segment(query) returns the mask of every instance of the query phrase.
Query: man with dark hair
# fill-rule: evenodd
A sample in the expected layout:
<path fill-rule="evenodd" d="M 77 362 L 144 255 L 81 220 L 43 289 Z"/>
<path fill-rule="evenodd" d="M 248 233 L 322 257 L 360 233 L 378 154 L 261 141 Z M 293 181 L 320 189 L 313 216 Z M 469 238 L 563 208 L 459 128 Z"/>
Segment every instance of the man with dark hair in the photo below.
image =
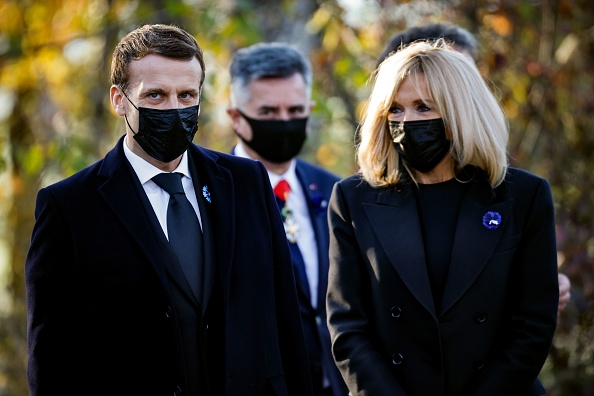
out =
<path fill-rule="evenodd" d="M 306 138 L 308 117 L 314 104 L 311 100 L 312 78 L 311 66 L 307 58 L 293 46 L 283 43 L 260 43 L 239 50 L 234 54 L 231 65 L 231 106 L 227 111 L 239 140 L 232 152 L 236 155 L 261 161 L 266 168 L 281 211 L 292 256 L 302 319 L 315 395 L 345 396 L 348 392 L 331 355 L 329 335 L 326 322 L 325 300 L 328 278 L 328 241 L 327 204 L 332 187 L 339 178 L 316 166 L 297 158 Z"/>
<path fill-rule="evenodd" d="M 472 58 L 476 57 L 477 51 L 477 42 L 475 37 L 467 30 L 459 26 L 447 23 L 437 23 L 421 26 L 414 26 L 393 35 L 386 44 L 384 49 L 378 58 L 378 65 L 387 57 L 392 53 L 397 51 L 401 48 L 416 41 L 435 41 L 442 38 L 460 52 L 465 54 Z"/>
<path fill-rule="evenodd" d="M 416 41 L 435 41 L 439 39 L 443 39 L 455 49 L 460 52 L 466 55 L 473 60 L 477 53 L 477 41 L 473 34 L 461 27 L 453 24 L 445 23 L 437 23 L 421 26 L 414 26 L 393 35 L 388 41 L 382 52 L 378 58 L 377 66 L 387 58 L 391 54 Z M 569 278 L 564 274 L 558 273 L 559 293 L 558 311 L 560 312 L 564 310 L 571 297 L 571 284 Z"/>
<path fill-rule="evenodd" d="M 202 51 L 191 34 L 169 25 L 144 25 L 125 36 L 116 47 L 112 60 L 110 97 L 115 113 L 125 119 L 126 133 L 102 160 L 66 179 L 39 190 L 35 214 L 36 220 L 26 264 L 28 319 L 28 376 L 30 395 L 189 395 L 193 396 L 278 395 L 311 395 L 311 384 L 289 249 L 284 234 L 282 221 L 263 165 L 257 162 L 215 152 L 191 144 L 197 129 L 201 91 L 206 73 Z"/>

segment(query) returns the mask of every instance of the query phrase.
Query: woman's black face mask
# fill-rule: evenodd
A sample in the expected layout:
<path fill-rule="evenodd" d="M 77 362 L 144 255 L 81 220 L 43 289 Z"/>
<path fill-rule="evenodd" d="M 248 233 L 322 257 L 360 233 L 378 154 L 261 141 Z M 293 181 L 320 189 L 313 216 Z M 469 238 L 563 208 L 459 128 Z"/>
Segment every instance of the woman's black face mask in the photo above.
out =
<path fill-rule="evenodd" d="M 299 153 L 305 141 L 307 124 L 308 117 L 288 120 L 261 120 L 250 118 L 238 110 L 240 115 L 247 121 L 251 128 L 252 132 L 252 138 L 249 142 L 244 139 L 238 134 L 242 141 L 264 159 L 274 163 L 282 163 L 290 160 Z"/>
<path fill-rule="evenodd" d="M 442 118 L 428 120 L 410 121 L 399 122 L 395 121 L 389 121 L 389 128 L 394 144 L 395 149 L 404 160 L 414 169 L 422 173 L 426 173 L 432 170 L 443 159 L 450 149 L 450 142 L 446 136 L 445 125 Z"/>
<path fill-rule="evenodd" d="M 198 115 L 199 105 L 192 106 L 180 109 L 171 109 L 163 110 L 140 107 L 136 107 L 124 92 L 124 95 L 132 105 L 139 113 L 139 121 L 138 132 L 134 131 L 125 117 L 129 127 L 134 134 L 134 138 L 145 152 L 153 158 L 159 161 L 167 163 L 172 161 L 177 158 L 185 152 L 191 143 L 198 129 Z"/>

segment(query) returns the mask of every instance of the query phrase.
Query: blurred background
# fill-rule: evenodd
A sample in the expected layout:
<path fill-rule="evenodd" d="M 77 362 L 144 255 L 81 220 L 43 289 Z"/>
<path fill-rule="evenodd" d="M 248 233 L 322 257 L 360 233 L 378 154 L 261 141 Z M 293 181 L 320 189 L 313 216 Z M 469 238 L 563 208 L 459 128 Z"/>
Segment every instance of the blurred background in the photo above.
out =
<path fill-rule="evenodd" d="M 345 177 L 355 171 L 354 135 L 362 106 L 369 92 L 368 78 L 386 41 L 394 33 L 411 26 L 437 22 L 455 22 L 475 34 L 479 42 L 478 66 L 505 108 L 511 127 L 510 155 L 512 163 L 550 180 L 557 209 L 559 270 L 568 275 L 572 283 L 572 300 L 560 317 L 553 348 L 540 376 L 552 395 L 594 395 L 594 68 L 594 7 L 590 0 L 454 0 L 448 1 L 326 0 L 0 0 L 0 395 L 26 395 L 26 301 L 24 281 L 24 263 L 32 229 L 35 197 L 38 189 L 63 178 L 100 159 L 125 131 L 123 120 L 116 116 L 109 103 L 109 67 L 113 48 L 123 35 L 145 23 L 173 23 L 194 34 L 205 53 L 207 79 L 203 93 L 197 144 L 227 153 L 236 140 L 225 111 L 228 104 L 228 67 L 233 50 L 261 41 L 282 41 L 294 43 L 309 56 L 314 68 L 314 98 L 317 104 L 310 120 L 310 135 L 301 156 Z M 56 364 L 64 363 L 56 355 Z"/>

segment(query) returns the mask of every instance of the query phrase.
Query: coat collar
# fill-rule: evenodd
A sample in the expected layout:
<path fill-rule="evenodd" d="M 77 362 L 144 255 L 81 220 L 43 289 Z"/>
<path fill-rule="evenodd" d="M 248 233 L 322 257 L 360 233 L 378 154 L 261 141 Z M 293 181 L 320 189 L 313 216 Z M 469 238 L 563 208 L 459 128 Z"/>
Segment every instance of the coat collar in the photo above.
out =
<path fill-rule="evenodd" d="M 219 154 L 192 144 L 188 149 L 191 172 L 195 172 L 198 185 L 194 185 L 201 212 L 205 211 L 203 229 L 205 237 L 205 261 L 211 269 L 215 269 L 218 263 L 230 263 L 226 266 L 220 265 L 222 279 L 229 281 L 235 231 L 233 219 L 235 215 L 234 193 L 231 181 L 232 176 L 228 169 L 218 164 Z M 135 183 L 139 184 L 125 157 L 122 137 L 104 159 L 98 174 L 104 180 L 97 190 L 106 204 L 129 232 L 132 239 L 145 253 L 146 257 L 166 286 L 168 282 L 163 262 L 167 260 L 166 254 L 159 246 L 151 229 L 151 224 L 138 195 L 140 190 L 135 187 Z M 203 312 L 206 307 L 215 274 L 211 271 L 207 276 L 203 299 Z M 203 190 L 206 185 L 212 202 L 206 201 Z"/>
<path fill-rule="evenodd" d="M 411 187 L 378 189 L 376 203 L 364 204 L 364 211 L 386 255 L 401 278 L 418 301 L 433 315 L 438 316 L 444 313 L 456 303 L 477 278 L 492 254 L 505 228 L 511 212 L 511 201 L 497 201 L 495 193 L 482 173 L 476 173 L 471 180 L 461 205 L 453 245 L 451 262 L 441 307 L 434 307 L 427 269 L 424 245 L 416 200 Z M 486 212 L 498 212 L 503 219 L 500 227 L 493 229 L 484 227 L 482 219 Z"/>
<path fill-rule="evenodd" d="M 300 183 L 308 204 L 308 208 L 312 218 L 318 218 L 322 217 L 324 221 L 327 213 L 328 199 L 329 197 L 324 196 L 321 191 L 320 180 L 317 180 L 307 169 L 307 164 L 299 159 L 295 159 L 295 173 Z"/>

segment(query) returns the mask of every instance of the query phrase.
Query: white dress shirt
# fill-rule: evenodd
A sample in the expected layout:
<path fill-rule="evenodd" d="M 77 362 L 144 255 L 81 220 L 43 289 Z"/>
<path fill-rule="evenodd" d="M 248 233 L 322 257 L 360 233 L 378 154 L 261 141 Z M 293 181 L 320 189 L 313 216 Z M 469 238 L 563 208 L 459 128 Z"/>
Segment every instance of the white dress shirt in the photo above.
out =
<path fill-rule="evenodd" d="M 167 222 L 167 210 L 169 199 L 169 194 L 152 181 L 152 177 L 164 172 L 133 153 L 129 148 L 127 144 L 127 135 L 123 142 L 124 152 L 126 157 L 139 179 L 145 191 L 163 231 L 168 239 Z M 182 181 L 182 185 L 188 199 L 195 211 L 201 225 L 201 218 L 194 187 L 188 165 L 187 150 L 183 155 L 179 165 L 174 171 L 183 174 Z"/>
<path fill-rule="evenodd" d="M 286 203 L 289 208 L 293 211 L 293 215 L 298 227 L 297 243 L 305 264 L 305 268 L 309 286 L 312 306 L 317 308 L 318 290 L 318 254 L 314 231 L 308 209 L 308 202 L 304 192 L 295 172 L 295 162 L 293 159 L 289 168 L 284 174 L 280 175 L 268 171 L 268 175 L 273 189 L 279 181 L 283 179 L 287 181 L 291 188 L 291 192 Z M 250 158 L 243 146 L 240 140 L 235 148 L 235 155 L 246 158 Z"/>

